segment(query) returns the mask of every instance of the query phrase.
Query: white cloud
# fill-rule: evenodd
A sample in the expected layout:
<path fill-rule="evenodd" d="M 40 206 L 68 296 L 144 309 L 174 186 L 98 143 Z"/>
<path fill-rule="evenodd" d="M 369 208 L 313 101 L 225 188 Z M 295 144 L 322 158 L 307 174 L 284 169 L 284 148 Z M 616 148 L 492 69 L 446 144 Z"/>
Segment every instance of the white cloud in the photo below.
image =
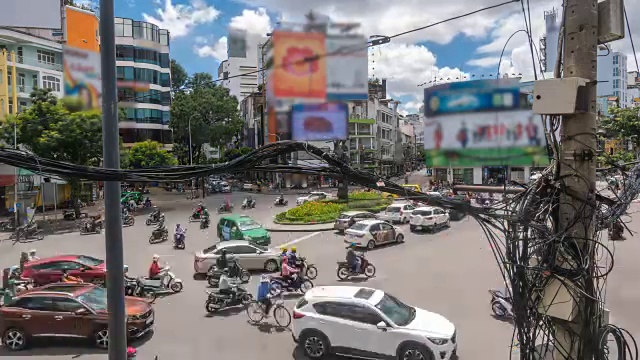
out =
<path fill-rule="evenodd" d="M 156 9 L 156 17 L 143 13 L 143 19 L 148 22 L 158 25 L 161 29 L 168 29 L 172 38 L 175 38 L 188 35 L 195 26 L 203 24 L 210 23 L 219 17 L 220 13 L 215 7 L 209 5 L 203 0 L 191 0 L 190 5 L 178 4 L 174 5 L 171 0 L 165 0 L 163 8 Z"/>
<path fill-rule="evenodd" d="M 498 62 L 500 61 L 500 57 L 488 56 L 490 57 L 486 57 L 473 59 L 467 62 L 468 65 L 488 68 L 497 66 Z"/>
<path fill-rule="evenodd" d="M 133 8 L 135 7 L 135 0 L 125 0 L 125 1 L 128 6 L 128 7 Z"/>
<path fill-rule="evenodd" d="M 194 47 L 194 52 L 200 57 L 211 57 L 220 62 L 227 59 L 227 37 L 221 37 L 214 45 L 209 45 L 205 43 L 201 46 Z M 203 40 L 206 41 L 206 39 Z"/>
<path fill-rule="evenodd" d="M 256 10 L 251 10 L 247 9 L 243 10 L 241 15 L 232 18 L 229 24 L 229 28 L 245 30 L 248 34 L 256 34 L 264 36 L 272 30 L 271 20 L 265 8 L 260 8 Z"/>

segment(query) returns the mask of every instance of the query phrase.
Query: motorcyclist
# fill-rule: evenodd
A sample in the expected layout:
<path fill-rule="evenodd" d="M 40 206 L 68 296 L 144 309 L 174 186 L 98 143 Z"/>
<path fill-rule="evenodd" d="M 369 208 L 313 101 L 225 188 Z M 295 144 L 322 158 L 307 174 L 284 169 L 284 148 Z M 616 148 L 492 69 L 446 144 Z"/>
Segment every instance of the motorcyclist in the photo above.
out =
<path fill-rule="evenodd" d="M 288 264 L 289 264 L 293 267 L 297 267 L 298 265 L 298 260 L 297 249 L 294 245 L 294 247 L 291 247 L 290 251 L 287 255 L 288 259 Z"/>
<path fill-rule="evenodd" d="M 125 281 L 136 281 L 136 278 L 128 276 L 128 272 L 129 268 L 128 265 L 124 265 L 124 267 L 123 269 Z"/>
<path fill-rule="evenodd" d="M 183 228 L 182 228 L 180 224 L 177 224 L 176 227 L 175 231 L 175 235 L 176 241 L 179 241 L 184 242 L 186 235 L 186 230 Z"/>
<path fill-rule="evenodd" d="M 357 244 L 355 243 L 351 243 L 349 247 L 347 247 L 346 261 L 351 268 L 351 269 L 353 273 L 357 273 L 360 266 L 360 262 L 361 262 L 360 258 L 355 252 L 356 247 L 357 249 Z"/>
<path fill-rule="evenodd" d="M 280 253 L 281 258 L 284 258 L 288 256 L 288 248 L 286 247 L 281 247 L 280 249 L 281 251 L 281 255 Z"/>
<path fill-rule="evenodd" d="M 158 264 L 160 256 L 156 254 L 154 254 L 152 260 L 152 262 L 149 269 L 149 279 L 155 279 L 157 280 L 161 278 L 159 276 L 163 268 Z"/>
<path fill-rule="evenodd" d="M 73 283 L 83 283 L 83 280 L 77 277 L 76 277 L 69 275 L 68 271 L 70 271 L 68 269 L 64 269 L 63 272 L 62 282 Z"/>
<path fill-rule="evenodd" d="M 265 274 L 261 276 L 260 281 L 258 286 L 257 297 L 257 301 L 265 306 L 265 317 L 269 317 L 270 310 L 273 304 L 271 300 L 271 293 L 270 295 L 271 286 L 270 279 L 268 275 Z"/>
<path fill-rule="evenodd" d="M 220 255 L 216 260 L 216 267 L 220 270 L 222 270 L 227 269 L 228 265 L 227 253 L 226 249 L 222 249 L 220 253 Z"/>
<path fill-rule="evenodd" d="M 160 212 L 159 208 L 158 208 L 155 206 L 153 206 L 153 210 L 150 215 L 150 218 L 156 221 L 159 219 L 161 213 Z"/>
<path fill-rule="evenodd" d="M 218 290 L 220 294 L 226 295 L 234 297 L 236 293 L 237 283 L 237 279 L 229 277 L 229 271 L 226 269 L 224 269 L 220 277 Z"/>
<path fill-rule="evenodd" d="M 144 200 L 144 205 L 145 209 L 147 207 L 151 207 L 152 205 L 151 201 L 149 197 L 146 197 L 145 202 Z"/>
<path fill-rule="evenodd" d="M 231 207 L 230 201 L 227 197 L 222 205 L 223 210 L 226 211 L 230 211 Z"/>
<path fill-rule="evenodd" d="M 227 270 L 228 268 L 228 274 L 230 278 L 238 278 L 240 277 L 241 269 L 234 255 L 229 255 L 228 258 L 228 265 Z"/>
<path fill-rule="evenodd" d="M 158 237 L 165 231 L 165 225 L 164 220 L 159 220 L 161 221 L 158 221 L 152 231 L 152 235 L 157 238 Z"/>
<path fill-rule="evenodd" d="M 287 287 L 293 287 L 296 282 L 297 282 L 299 269 L 293 267 L 289 265 L 288 257 L 284 257 L 282 261 L 282 266 L 281 273 L 282 277 L 287 283 Z"/>
<path fill-rule="evenodd" d="M 37 256 L 36 255 L 36 250 L 34 249 L 30 249 L 28 253 L 28 261 L 33 261 L 41 259 Z"/>
<path fill-rule="evenodd" d="M 277 204 L 283 204 L 285 199 L 284 200 L 284 195 L 281 193 L 277 199 Z"/>

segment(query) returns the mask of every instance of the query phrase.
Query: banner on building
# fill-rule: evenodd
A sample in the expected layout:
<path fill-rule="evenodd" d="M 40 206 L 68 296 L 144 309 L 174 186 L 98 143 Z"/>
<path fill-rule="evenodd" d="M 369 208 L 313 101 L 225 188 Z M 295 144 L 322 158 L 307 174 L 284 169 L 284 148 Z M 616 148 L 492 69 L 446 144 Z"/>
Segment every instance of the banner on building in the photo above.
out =
<path fill-rule="evenodd" d="M 332 102 L 334 103 L 316 104 L 296 104 L 292 106 L 291 117 L 291 134 L 292 140 L 299 141 L 334 141 L 347 139 L 348 135 L 348 106 L 344 103 Z"/>
<path fill-rule="evenodd" d="M 241 58 L 247 58 L 247 35 L 246 31 L 234 28 L 230 28 L 228 32 L 227 45 L 228 46 L 227 51 L 228 57 Z"/>
<path fill-rule="evenodd" d="M 368 100 L 368 67 L 367 38 L 360 35 L 347 35 L 341 36 L 333 35 L 329 35 L 326 39 L 327 61 L 326 59 L 327 73 L 327 100 L 332 101 Z"/>
<path fill-rule="evenodd" d="M 425 128 L 424 137 L 427 167 L 503 165 L 548 165 L 548 157 L 546 149 L 546 142 L 541 118 L 531 112 L 527 94 L 521 91 L 515 81 L 478 80 L 445 84 L 425 89 Z"/>
<path fill-rule="evenodd" d="M 327 81 L 326 68 L 326 56 L 325 35 L 321 33 L 311 33 L 277 31 L 273 33 L 273 71 L 271 80 L 273 88 L 273 96 L 277 98 L 326 99 L 326 85 Z"/>
<path fill-rule="evenodd" d="M 101 70 L 100 53 L 71 47 L 65 47 L 63 54 L 64 68 L 64 84 L 65 96 L 69 97 L 76 98 L 81 102 L 83 109 L 100 109 L 102 99 Z"/>

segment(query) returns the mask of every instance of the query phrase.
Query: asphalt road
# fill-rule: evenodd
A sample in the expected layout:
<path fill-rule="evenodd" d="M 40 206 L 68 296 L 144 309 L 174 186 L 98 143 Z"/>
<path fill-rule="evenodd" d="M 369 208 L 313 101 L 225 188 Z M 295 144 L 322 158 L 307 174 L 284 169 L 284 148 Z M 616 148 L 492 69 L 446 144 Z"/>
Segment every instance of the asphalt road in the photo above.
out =
<path fill-rule="evenodd" d="M 404 244 L 380 248 L 368 253 L 368 259 L 378 268 L 376 277 L 360 284 L 388 291 L 408 303 L 444 315 L 456 324 L 459 332 L 459 359 L 508 359 L 511 349 L 512 325 L 491 318 L 487 289 L 500 286 L 502 282 L 492 253 L 478 226 L 472 220 L 466 219 L 436 234 L 410 234 L 407 226 L 403 226 L 406 237 Z M 144 225 L 144 217 L 139 216 L 134 227 L 124 228 L 125 260 L 132 275 L 145 274 L 154 252 L 161 255 L 161 261 L 168 261 L 176 275 L 184 281 L 185 288 L 182 293 L 159 299 L 156 304 L 156 328 L 152 335 L 134 344 L 139 349 L 138 360 L 165 359 L 209 359 L 213 357 L 240 359 L 305 359 L 295 348 L 288 330 L 279 330 L 267 323 L 261 326 L 251 326 L 243 309 L 229 309 L 215 316 L 208 316 L 204 309 L 206 282 L 193 279 L 193 253 L 216 242 L 214 230 L 200 231 L 197 223 L 188 224 L 187 251 L 174 251 L 169 243 L 149 245 L 147 241 L 151 228 Z M 637 335 L 640 331 L 640 316 L 633 305 L 640 301 L 639 279 L 640 265 L 635 258 L 640 246 L 631 238 L 625 242 L 617 243 L 616 264 L 607 299 L 613 320 Z M 338 285 L 335 262 L 344 258 L 345 251 L 342 237 L 330 232 L 310 233 L 272 233 L 273 246 L 295 242 L 299 252 L 317 266 L 319 273 L 315 285 Z M 47 236 L 43 241 L 27 244 L 0 243 L 0 263 L 4 268 L 17 262 L 20 252 L 35 248 L 41 256 L 69 253 L 78 253 L 104 257 L 104 235 L 80 236 L 76 234 Z M 107 359 L 106 353 L 95 350 L 81 342 L 41 342 L 34 347 L 19 353 L 12 353 L 0 348 L 0 358 L 17 359 L 29 355 L 34 359 Z M 158 196 L 157 204 L 166 213 L 168 226 L 173 227 L 178 223 L 185 224 L 191 208 L 196 202 L 186 201 L 182 195 Z M 268 223 L 277 210 L 272 207 L 273 196 L 254 195 L 257 199 L 257 208 L 246 212 L 262 223 Z M 212 210 L 222 201 L 223 196 L 219 195 L 205 200 Z M 233 203 L 238 207 L 245 193 L 230 194 Z M 258 276 L 254 276 L 247 288 L 256 293 Z M 291 309 L 296 298 L 289 298 L 287 304 Z M 289 195 L 289 203 L 293 202 L 295 195 Z M 212 225 L 219 215 L 213 214 Z"/>

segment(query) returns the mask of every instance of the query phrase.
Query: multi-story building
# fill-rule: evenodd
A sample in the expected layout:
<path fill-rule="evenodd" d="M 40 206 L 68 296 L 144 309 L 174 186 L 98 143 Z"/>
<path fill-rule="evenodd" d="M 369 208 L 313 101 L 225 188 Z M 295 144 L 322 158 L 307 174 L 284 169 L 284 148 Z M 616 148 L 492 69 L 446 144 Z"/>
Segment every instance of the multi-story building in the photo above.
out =
<path fill-rule="evenodd" d="M 349 148 L 350 160 L 353 166 L 360 169 L 364 169 L 374 171 L 378 165 L 377 152 L 379 148 L 376 138 L 377 130 L 377 124 L 375 112 L 372 105 L 369 101 L 354 101 L 349 104 L 350 109 L 349 118 Z M 372 108 L 370 114 L 369 109 L 370 104 Z"/>
<path fill-rule="evenodd" d="M 597 97 L 616 97 L 621 107 L 625 107 L 628 103 L 627 98 L 627 57 L 623 53 L 616 51 L 612 51 L 609 49 L 599 49 L 598 54 L 597 74 L 598 76 Z"/>
<path fill-rule="evenodd" d="M 248 34 L 235 30 L 229 33 L 227 59 L 221 62 L 218 69 L 218 78 L 222 80 L 222 86 L 229 89 L 231 95 L 236 96 L 239 102 L 246 97 L 257 91 L 259 83 L 259 75 L 258 71 L 261 61 L 263 44 L 267 41 L 266 37 L 260 35 Z"/>
<path fill-rule="evenodd" d="M 116 57 L 119 105 L 126 110 L 127 115 L 126 119 L 121 119 L 119 123 L 121 137 L 125 146 L 131 146 L 135 143 L 148 140 L 156 141 L 171 149 L 173 143 L 173 135 L 169 127 L 171 99 L 170 46 L 170 36 L 169 31 L 150 23 L 124 18 L 115 18 L 115 27 Z"/>
<path fill-rule="evenodd" d="M 636 71 L 629 71 L 627 74 L 627 106 L 633 106 L 635 107 L 640 106 L 640 74 Z"/>
<path fill-rule="evenodd" d="M 540 49 L 543 57 L 542 60 L 543 71 L 549 72 L 553 72 L 557 59 L 557 47 L 560 28 L 560 19 L 558 16 L 558 12 L 554 7 L 552 10 L 544 12 L 545 26 L 545 35 L 540 42 Z"/>
<path fill-rule="evenodd" d="M 76 48 L 96 52 L 100 52 L 99 18 L 95 12 L 72 6 L 65 6 L 64 30 L 64 40 L 67 45 Z"/>

